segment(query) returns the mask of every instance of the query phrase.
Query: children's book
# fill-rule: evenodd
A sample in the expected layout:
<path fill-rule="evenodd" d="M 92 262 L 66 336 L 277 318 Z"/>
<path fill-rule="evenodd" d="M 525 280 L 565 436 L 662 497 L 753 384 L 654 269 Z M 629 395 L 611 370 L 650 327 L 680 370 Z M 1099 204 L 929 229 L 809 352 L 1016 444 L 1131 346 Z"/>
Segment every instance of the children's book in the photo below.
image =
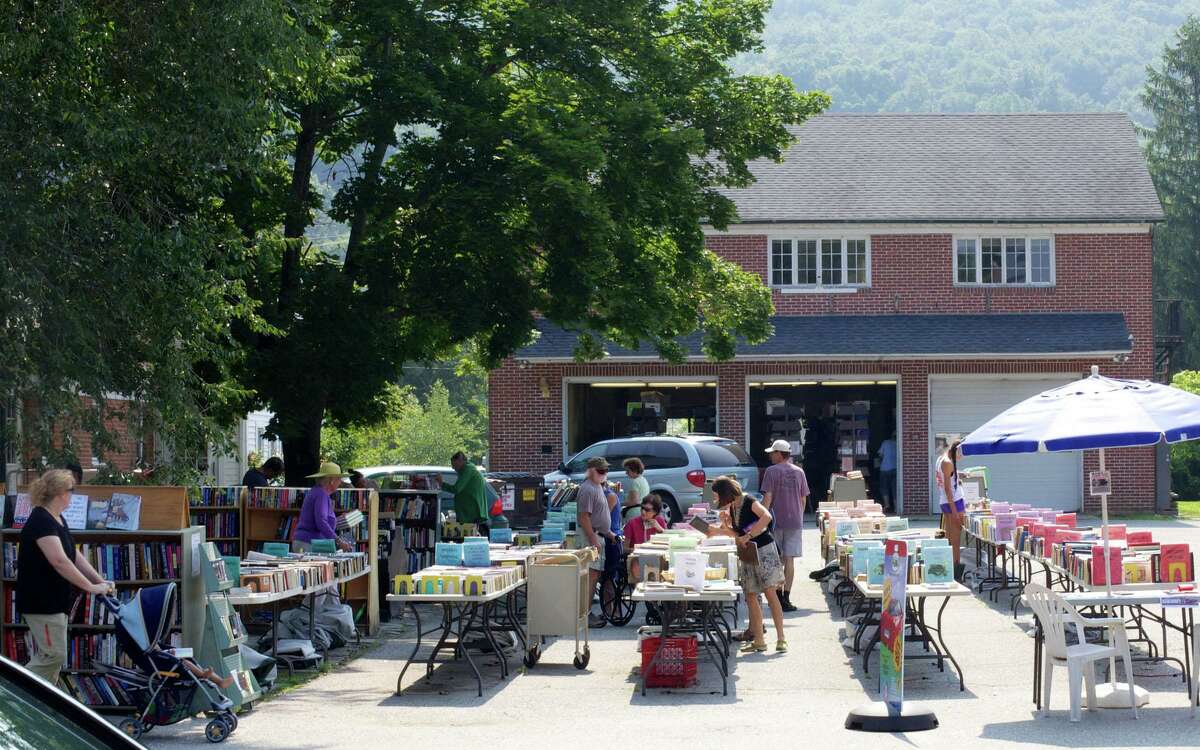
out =
<path fill-rule="evenodd" d="M 12 527 L 18 529 L 23 527 L 32 511 L 32 503 L 30 494 L 26 493 L 18 493 L 15 498 Z"/>
<path fill-rule="evenodd" d="M 1194 573 L 1190 550 L 1190 546 L 1185 543 L 1180 544 L 1162 544 L 1160 550 L 1160 570 L 1161 582 L 1190 582 L 1194 580 Z"/>
<path fill-rule="evenodd" d="M 108 509 L 104 528 L 130 531 L 138 530 L 140 522 L 141 496 L 122 493 L 113 493 L 108 503 Z"/>
<path fill-rule="evenodd" d="M 108 512 L 108 500 L 97 498 L 88 500 L 86 519 L 86 529 L 91 530 L 104 530 Z"/>
<path fill-rule="evenodd" d="M 1104 547 L 1100 545 L 1092 546 L 1091 567 L 1091 585 L 1101 585 L 1109 582 L 1113 585 L 1123 584 L 1122 550 L 1117 547 L 1110 547 L 1109 552 L 1108 565 L 1104 564 Z"/>
<path fill-rule="evenodd" d="M 932 546 L 922 545 L 921 555 L 924 565 L 925 582 L 933 584 L 942 583 L 949 583 L 953 581 L 953 552 L 950 546 Z"/>
<path fill-rule="evenodd" d="M 69 529 L 82 530 L 86 528 L 87 513 L 89 505 L 89 500 L 88 496 L 79 494 L 71 494 L 69 504 L 62 514 L 62 520 Z"/>
<path fill-rule="evenodd" d="M 868 550 L 868 568 L 867 572 L 869 585 L 882 585 L 884 577 L 884 548 L 880 546 L 878 547 L 873 547 Z"/>

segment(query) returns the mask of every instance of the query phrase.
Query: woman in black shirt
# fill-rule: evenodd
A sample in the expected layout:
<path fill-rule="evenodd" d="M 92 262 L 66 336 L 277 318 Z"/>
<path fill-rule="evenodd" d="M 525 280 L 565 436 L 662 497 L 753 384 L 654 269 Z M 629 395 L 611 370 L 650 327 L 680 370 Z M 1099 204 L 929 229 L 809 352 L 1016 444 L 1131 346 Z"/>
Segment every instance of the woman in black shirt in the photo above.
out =
<path fill-rule="evenodd" d="M 777 590 L 784 580 L 784 568 L 778 549 L 769 529 L 772 519 L 771 511 L 751 497 L 744 495 L 740 484 L 732 478 L 722 477 L 714 481 L 712 489 L 717 498 L 719 507 L 727 510 L 728 525 L 718 529 L 710 528 L 709 535 L 721 534 L 733 537 L 741 550 L 752 544 L 756 551 L 757 563 L 740 562 L 739 567 L 741 586 L 745 594 L 750 621 L 748 631 L 752 640 L 740 649 L 745 653 L 765 652 L 767 648 L 759 594 L 766 596 L 777 635 L 776 652 L 787 652 L 788 646 L 784 635 L 783 614 Z"/>
<path fill-rule="evenodd" d="M 57 684 L 67 653 L 67 621 L 73 597 L 72 585 L 90 594 L 104 594 L 113 590 L 114 585 L 101 577 L 82 555 L 77 555 L 72 537 L 60 515 L 68 507 L 75 483 L 70 471 L 51 470 L 37 480 L 30 489 L 33 509 L 21 531 L 18 558 L 16 606 L 30 630 L 35 646 L 28 668 L 52 684 Z"/>

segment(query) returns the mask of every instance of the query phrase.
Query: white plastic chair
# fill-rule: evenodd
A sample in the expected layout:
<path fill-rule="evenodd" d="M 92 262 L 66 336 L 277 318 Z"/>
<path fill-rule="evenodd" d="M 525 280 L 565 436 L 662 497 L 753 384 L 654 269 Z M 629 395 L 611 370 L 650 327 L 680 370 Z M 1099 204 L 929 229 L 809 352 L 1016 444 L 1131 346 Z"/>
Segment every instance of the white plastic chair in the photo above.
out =
<path fill-rule="evenodd" d="M 1035 584 L 1026 584 L 1024 596 L 1041 625 L 1044 640 L 1043 653 L 1043 684 L 1042 697 L 1043 713 L 1049 712 L 1053 666 L 1065 664 L 1068 668 L 1070 691 L 1070 721 L 1077 722 L 1081 719 L 1080 703 L 1082 682 L 1086 685 L 1089 711 L 1097 709 L 1094 662 L 1106 659 L 1114 660 L 1109 670 L 1115 669 L 1115 658 L 1121 657 L 1129 690 L 1129 697 L 1135 720 L 1138 715 L 1129 647 L 1124 620 L 1118 617 L 1098 618 L 1083 618 L 1074 607 L 1055 592 Z M 1108 645 L 1087 643 L 1085 639 L 1085 627 L 1104 627 L 1109 631 Z M 1067 645 L 1066 637 L 1067 627 L 1075 627 L 1077 645 Z"/>

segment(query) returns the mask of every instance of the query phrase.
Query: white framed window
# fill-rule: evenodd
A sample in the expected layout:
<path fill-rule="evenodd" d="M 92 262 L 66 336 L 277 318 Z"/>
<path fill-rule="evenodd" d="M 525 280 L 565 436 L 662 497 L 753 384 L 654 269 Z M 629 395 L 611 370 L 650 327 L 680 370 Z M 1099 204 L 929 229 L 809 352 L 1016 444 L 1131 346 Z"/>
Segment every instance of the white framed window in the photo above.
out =
<path fill-rule="evenodd" d="M 774 288 L 787 289 L 852 289 L 870 286 L 870 245 L 868 237 L 835 237 L 824 236 L 808 238 L 772 238 L 769 244 L 768 271 L 769 285 Z"/>
<path fill-rule="evenodd" d="M 953 250 L 954 284 L 959 285 L 1002 286 L 1051 286 L 1056 282 L 1053 237 L 991 235 L 974 237 L 955 237 Z"/>

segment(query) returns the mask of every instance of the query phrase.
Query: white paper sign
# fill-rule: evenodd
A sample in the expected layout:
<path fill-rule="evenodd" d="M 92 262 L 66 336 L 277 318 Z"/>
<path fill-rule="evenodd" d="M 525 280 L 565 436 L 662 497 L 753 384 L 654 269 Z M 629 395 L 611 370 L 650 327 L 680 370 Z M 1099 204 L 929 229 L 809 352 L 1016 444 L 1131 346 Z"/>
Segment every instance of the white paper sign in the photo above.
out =
<path fill-rule="evenodd" d="M 972 481 L 965 481 L 960 485 L 965 503 L 974 503 L 980 501 L 979 487 L 979 483 Z"/>
<path fill-rule="evenodd" d="M 1111 473 L 1106 470 L 1104 471 L 1093 471 L 1089 473 L 1089 484 L 1090 494 L 1094 496 L 1101 496 L 1111 494 Z"/>
<path fill-rule="evenodd" d="M 674 572 L 676 586 L 686 587 L 699 592 L 704 588 L 705 572 L 707 565 L 707 554 L 696 552 L 676 552 L 672 565 Z"/>
<path fill-rule="evenodd" d="M 70 505 L 62 512 L 62 519 L 66 526 L 70 529 L 82 530 L 86 528 L 86 523 L 88 503 L 89 499 L 87 495 L 72 494 L 70 497 Z"/>
<path fill-rule="evenodd" d="M 511 485 L 507 485 L 501 496 L 502 502 L 502 511 L 513 511 L 515 508 L 515 488 Z"/>

